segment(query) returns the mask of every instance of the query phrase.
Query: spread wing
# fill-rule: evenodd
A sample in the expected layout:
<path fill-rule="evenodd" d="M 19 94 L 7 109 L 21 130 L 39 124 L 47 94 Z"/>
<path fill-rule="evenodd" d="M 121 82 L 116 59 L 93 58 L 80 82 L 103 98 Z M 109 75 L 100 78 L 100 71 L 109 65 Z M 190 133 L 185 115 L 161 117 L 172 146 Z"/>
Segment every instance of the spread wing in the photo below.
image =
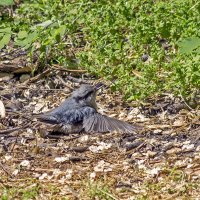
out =
<path fill-rule="evenodd" d="M 123 121 L 122 121 L 102 115 L 98 113 L 96 113 L 83 120 L 83 128 L 84 128 L 86 132 L 100 132 L 98 133 L 111 132 L 116 131 L 124 133 L 136 133 L 134 132 L 140 129 L 142 129 L 138 126 L 135 126 Z"/>

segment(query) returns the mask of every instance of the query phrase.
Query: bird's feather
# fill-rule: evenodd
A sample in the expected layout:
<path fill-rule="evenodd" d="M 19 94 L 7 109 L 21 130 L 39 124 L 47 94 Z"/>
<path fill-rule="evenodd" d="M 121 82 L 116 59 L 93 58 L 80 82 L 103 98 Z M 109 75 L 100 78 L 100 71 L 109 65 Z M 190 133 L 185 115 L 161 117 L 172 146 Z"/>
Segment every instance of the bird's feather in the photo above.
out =
<path fill-rule="evenodd" d="M 133 125 L 130 124 L 126 122 L 119 120 L 103 115 L 99 114 L 100 113 L 96 113 L 87 118 L 84 118 L 83 123 L 83 127 L 86 132 L 101 132 L 99 133 L 118 131 L 116 132 L 129 133 L 136 133 L 134 132 L 140 129 L 140 127 Z"/>
<path fill-rule="evenodd" d="M 55 116 L 48 114 L 44 114 L 36 116 L 37 120 L 42 121 L 40 122 L 44 122 L 50 124 L 59 124 L 59 122 L 56 116 Z"/>
<path fill-rule="evenodd" d="M 43 122 L 45 122 L 51 124 L 64 124 L 62 125 L 69 124 L 75 124 L 80 123 L 82 122 L 84 117 L 88 117 L 93 114 L 96 113 L 96 110 L 93 108 L 86 106 L 84 107 L 76 108 L 68 110 L 67 109 L 64 113 L 63 111 L 55 113 L 51 113 L 51 112 L 37 116 L 37 119 Z"/>

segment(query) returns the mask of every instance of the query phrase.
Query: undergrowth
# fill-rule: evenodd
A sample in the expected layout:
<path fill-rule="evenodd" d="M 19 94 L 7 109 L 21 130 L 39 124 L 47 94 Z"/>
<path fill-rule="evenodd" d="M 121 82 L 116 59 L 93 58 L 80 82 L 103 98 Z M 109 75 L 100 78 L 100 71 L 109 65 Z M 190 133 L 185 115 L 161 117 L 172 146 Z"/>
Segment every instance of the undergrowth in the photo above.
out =
<path fill-rule="evenodd" d="M 192 97 L 199 93 L 200 83 L 200 68 L 199 64 L 200 58 L 200 4 L 198 0 L 171 0 L 167 1 L 161 0 L 98 0 L 94 1 L 90 0 L 75 0 L 71 1 L 63 0 L 25 0 L 15 7 L 14 15 L 9 14 L 5 9 L 5 5 L 0 9 L 3 10 L 0 20 L 0 48 L 5 48 L 9 44 L 10 40 L 14 41 L 14 46 L 23 48 L 27 50 L 29 54 L 30 62 L 32 62 L 33 55 L 38 55 L 41 67 L 47 64 L 59 64 L 64 66 L 69 69 L 85 68 L 91 73 L 99 77 L 103 77 L 113 82 L 112 89 L 122 91 L 126 98 L 130 100 L 140 99 L 167 91 L 171 92 L 177 95 L 180 94 L 186 98 Z M 12 0 L 4 0 L 4 2 L 12 2 Z"/>

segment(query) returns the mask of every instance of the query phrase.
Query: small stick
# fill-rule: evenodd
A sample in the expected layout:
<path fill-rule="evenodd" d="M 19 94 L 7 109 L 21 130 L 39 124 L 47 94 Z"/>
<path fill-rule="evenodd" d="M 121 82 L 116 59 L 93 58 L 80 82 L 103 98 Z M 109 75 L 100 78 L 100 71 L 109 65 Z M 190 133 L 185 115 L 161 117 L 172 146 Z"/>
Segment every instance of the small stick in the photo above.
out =
<path fill-rule="evenodd" d="M 73 88 L 66 83 L 59 75 L 55 76 L 62 82 L 62 84 L 71 90 L 73 90 Z"/>
<path fill-rule="evenodd" d="M 18 127 L 16 128 L 4 130 L 0 130 L 0 134 L 8 134 L 14 131 L 22 129 L 22 127 Z"/>
<path fill-rule="evenodd" d="M 11 129 L 4 130 L 0 130 L 0 134 L 8 134 L 14 131 L 20 130 L 28 127 L 29 125 L 28 124 L 22 127 L 18 127 Z"/>
<path fill-rule="evenodd" d="M 39 74 L 36 76 L 32 78 L 27 80 L 28 81 L 23 82 L 22 85 L 26 85 L 28 83 L 32 83 L 43 77 L 51 72 L 51 69 L 48 69 L 46 70 L 40 74 Z"/>
<path fill-rule="evenodd" d="M 193 108 L 187 103 L 185 99 L 180 92 L 180 95 L 184 103 L 189 110 L 193 110 Z"/>

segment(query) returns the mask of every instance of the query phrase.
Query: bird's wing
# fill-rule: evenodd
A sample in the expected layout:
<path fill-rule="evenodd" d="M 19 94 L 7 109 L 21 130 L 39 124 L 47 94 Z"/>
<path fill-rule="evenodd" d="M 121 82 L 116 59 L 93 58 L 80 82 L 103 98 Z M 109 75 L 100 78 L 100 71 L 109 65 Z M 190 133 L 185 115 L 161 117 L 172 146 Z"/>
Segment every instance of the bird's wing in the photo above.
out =
<path fill-rule="evenodd" d="M 124 133 L 136 133 L 134 132 L 140 129 L 142 129 L 138 126 L 132 125 L 126 122 L 115 119 L 104 115 L 98 114 L 100 113 L 96 113 L 87 118 L 84 118 L 83 123 L 83 127 L 86 132 L 97 132 L 101 133 L 110 132 L 116 131 Z"/>
<path fill-rule="evenodd" d="M 39 120 L 39 121 L 51 124 L 59 124 L 59 121 L 57 117 L 53 115 L 52 116 L 49 112 L 49 114 L 42 114 L 35 117 Z"/>
<path fill-rule="evenodd" d="M 96 112 L 97 111 L 93 108 L 89 107 L 79 107 L 81 108 L 76 108 L 68 110 L 62 111 L 56 113 L 52 113 L 52 112 L 44 114 L 37 116 L 37 119 L 43 122 L 49 123 L 52 124 L 74 124 L 82 122 L 85 116 L 87 119 L 87 117 Z"/>

